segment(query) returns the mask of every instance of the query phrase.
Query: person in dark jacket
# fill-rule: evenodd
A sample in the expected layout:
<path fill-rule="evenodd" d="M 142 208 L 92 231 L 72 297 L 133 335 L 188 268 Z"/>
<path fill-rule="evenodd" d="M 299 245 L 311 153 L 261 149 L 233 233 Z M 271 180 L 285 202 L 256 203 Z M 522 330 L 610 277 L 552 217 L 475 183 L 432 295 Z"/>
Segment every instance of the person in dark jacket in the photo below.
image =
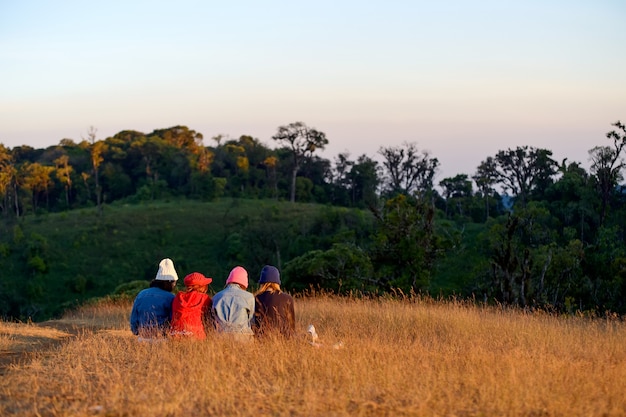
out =
<path fill-rule="evenodd" d="M 259 281 L 260 287 L 255 296 L 255 300 L 254 331 L 257 336 L 262 336 L 272 334 L 279 334 L 288 338 L 295 334 L 295 311 L 293 298 L 288 294 L 282 291 L 280 287 L 281 283 L 279 271 L 275 266 L 267 265 L 262 268 Z"/>
<path fill-rule="evenodd" d="M 132 333 L 138 336 L 141 340 L 159 338 L 165 335 L 171 319 L 172 306 L 172 302 L 174 298 L 173 291 L 178 280 L 178 276 L 171 259 L 167 258 L 161 261 L 155 278 L 150 282 L 150 287 L 139 292 L 133 303 L 130 318 L 130 325 Z"/>
<path fill-rule="evenodd" d="M 176 294 L 172 304 L 172 319 L 170 327 L 170 336 L 177 337 L 189 337 L 201 340 L 206 339 L 206 334 L 205 323 L 207 323 L 210 314 L 212 303 L 211 297 L 207 293 L 208 289 L 208 285 L 212 282 L 212 278 L 209 278 L 198 272 L 194 272 L 184 277 L 184 282 L 186 289 Z"/>

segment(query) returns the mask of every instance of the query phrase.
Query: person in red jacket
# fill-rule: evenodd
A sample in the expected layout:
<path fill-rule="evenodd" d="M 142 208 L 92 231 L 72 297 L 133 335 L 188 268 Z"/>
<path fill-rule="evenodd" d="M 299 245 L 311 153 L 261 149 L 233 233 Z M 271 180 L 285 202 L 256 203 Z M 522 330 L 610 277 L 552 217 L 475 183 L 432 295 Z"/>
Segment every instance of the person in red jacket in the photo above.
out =
<path fill-rule="evenodd" d="M 282 291 L 280 287 L 281 283 L 279 271 L 275 266 L 267 265 L 262 268 L 259 281 L 260 287 L 255 296 L 255 309 L 253 330 L 257 336 L 262 336 L 272 334 L 279 334 L 288 338 L 295 334 L 295 311 L 293 298 L 288 294 Z"/>
<path fill-rule="evenodd" d="M 175 297 L 172 303 L 172 319 L 170 327 L 170 335 L 174 337 L 192 337 L 196 339 L 202 340 L 206 338 L 206 334 L 205 323 L 210 314 L 212 303 L 211 297 L 207 293 L 208 289 L 208 285 L 212 282 L 212 278 L 209 278 L 198 272 L 194 272 L 184 277 L 185 290 L 178 293 Z"/>

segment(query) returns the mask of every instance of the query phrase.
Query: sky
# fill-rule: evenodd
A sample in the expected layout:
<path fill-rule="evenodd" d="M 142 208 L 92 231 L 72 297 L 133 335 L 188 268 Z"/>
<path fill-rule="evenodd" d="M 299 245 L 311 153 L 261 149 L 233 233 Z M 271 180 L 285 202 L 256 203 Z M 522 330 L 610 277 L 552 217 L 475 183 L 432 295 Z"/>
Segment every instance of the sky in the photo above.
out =
<path fill-rule="evenodd" d="M 380 148 L 412 143 L 440 161 L 440 171 L 435 181 L 461 173 L 472 175 L 481 161 L 503 149 L 527 146 L 549 149 L 557 161 L 567 158 L 588 167 L 588 149 L 611 144 L 605 135 L 617 120 L 626 121 L 626 2 L 622 0 L 538 0 L 368 1 L 340 0 L 307 2 L 270 0 L 258 1 L 168 1 L 0 0 L 0 142 L 8 147 L 27 145 L 40 148 L 58 144 L 61 139 L 83 140 L 93 125 L 100 140 L 124 130 L 150 131 L 182 124 L 203 134 L 205 146 L 216 145 L 212 138 L 220 134 L 234 139 L 247 134 L 274 149 L 278 144 L 271 139 L 279 126 L 300 121 L 325 133 L 330 143 L 319 155 L 332 161 L 340 152 L 348 152 L 352 160 L 363 154 L 378 160 Z"/>

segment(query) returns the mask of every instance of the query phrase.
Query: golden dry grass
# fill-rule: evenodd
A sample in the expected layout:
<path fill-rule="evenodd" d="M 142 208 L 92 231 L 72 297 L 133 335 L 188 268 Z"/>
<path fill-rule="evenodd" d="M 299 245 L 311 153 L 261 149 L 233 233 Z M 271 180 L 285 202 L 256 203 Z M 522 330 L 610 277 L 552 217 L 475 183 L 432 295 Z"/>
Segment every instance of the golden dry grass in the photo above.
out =
<path fill-rule="evenodd" d="M 0 415 L 41 416 L 204 416 L 208 415 L 337 416 L 626 416 L 626 325 L 620 321 L 557 317 L 488 308 L 482 309 L 455 302 L 441 303 L 428 301 L 356 300 L 325 298 L 297 299 L 297 323 L 303 333 L 308 323 L 314 323 L 325 346 L 316 349 L 302 340 L 268 340 L 247 344 L 213 336 L 204 342 L 174 341 L 153 344 L 137 342 L 127 329 L 128 303 L 88 307 L 64 318 L 66 323 L 79 322 L 91 329 L 28 362 L 10 367 L 0 381 Z M 341 340 L 345 346 L 335 350 L 330 345 Z"/>
<path fill-rule="evenodd" d="M 4 322 L 0 321 L 0 355 L 35 352 L 50 344 L 64 339 L 70 336 L 67 332 L 54 328 L 35 325 L 31 323 L 26 324 L 18 323 Z"/>

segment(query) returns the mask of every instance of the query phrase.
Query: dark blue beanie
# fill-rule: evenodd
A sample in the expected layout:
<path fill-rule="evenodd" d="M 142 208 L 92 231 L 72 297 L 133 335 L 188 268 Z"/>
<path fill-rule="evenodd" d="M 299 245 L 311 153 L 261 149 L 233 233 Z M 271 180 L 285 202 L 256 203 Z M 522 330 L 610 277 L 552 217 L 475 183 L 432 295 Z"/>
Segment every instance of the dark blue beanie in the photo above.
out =
<path fill-rule="evenodd" d="M 268 283 L 275 283 L 280 285 L 281 283 L 279 270 L 275 266 L 265 265 L 262 270 L 259 281 L 259 284 Z"/>

